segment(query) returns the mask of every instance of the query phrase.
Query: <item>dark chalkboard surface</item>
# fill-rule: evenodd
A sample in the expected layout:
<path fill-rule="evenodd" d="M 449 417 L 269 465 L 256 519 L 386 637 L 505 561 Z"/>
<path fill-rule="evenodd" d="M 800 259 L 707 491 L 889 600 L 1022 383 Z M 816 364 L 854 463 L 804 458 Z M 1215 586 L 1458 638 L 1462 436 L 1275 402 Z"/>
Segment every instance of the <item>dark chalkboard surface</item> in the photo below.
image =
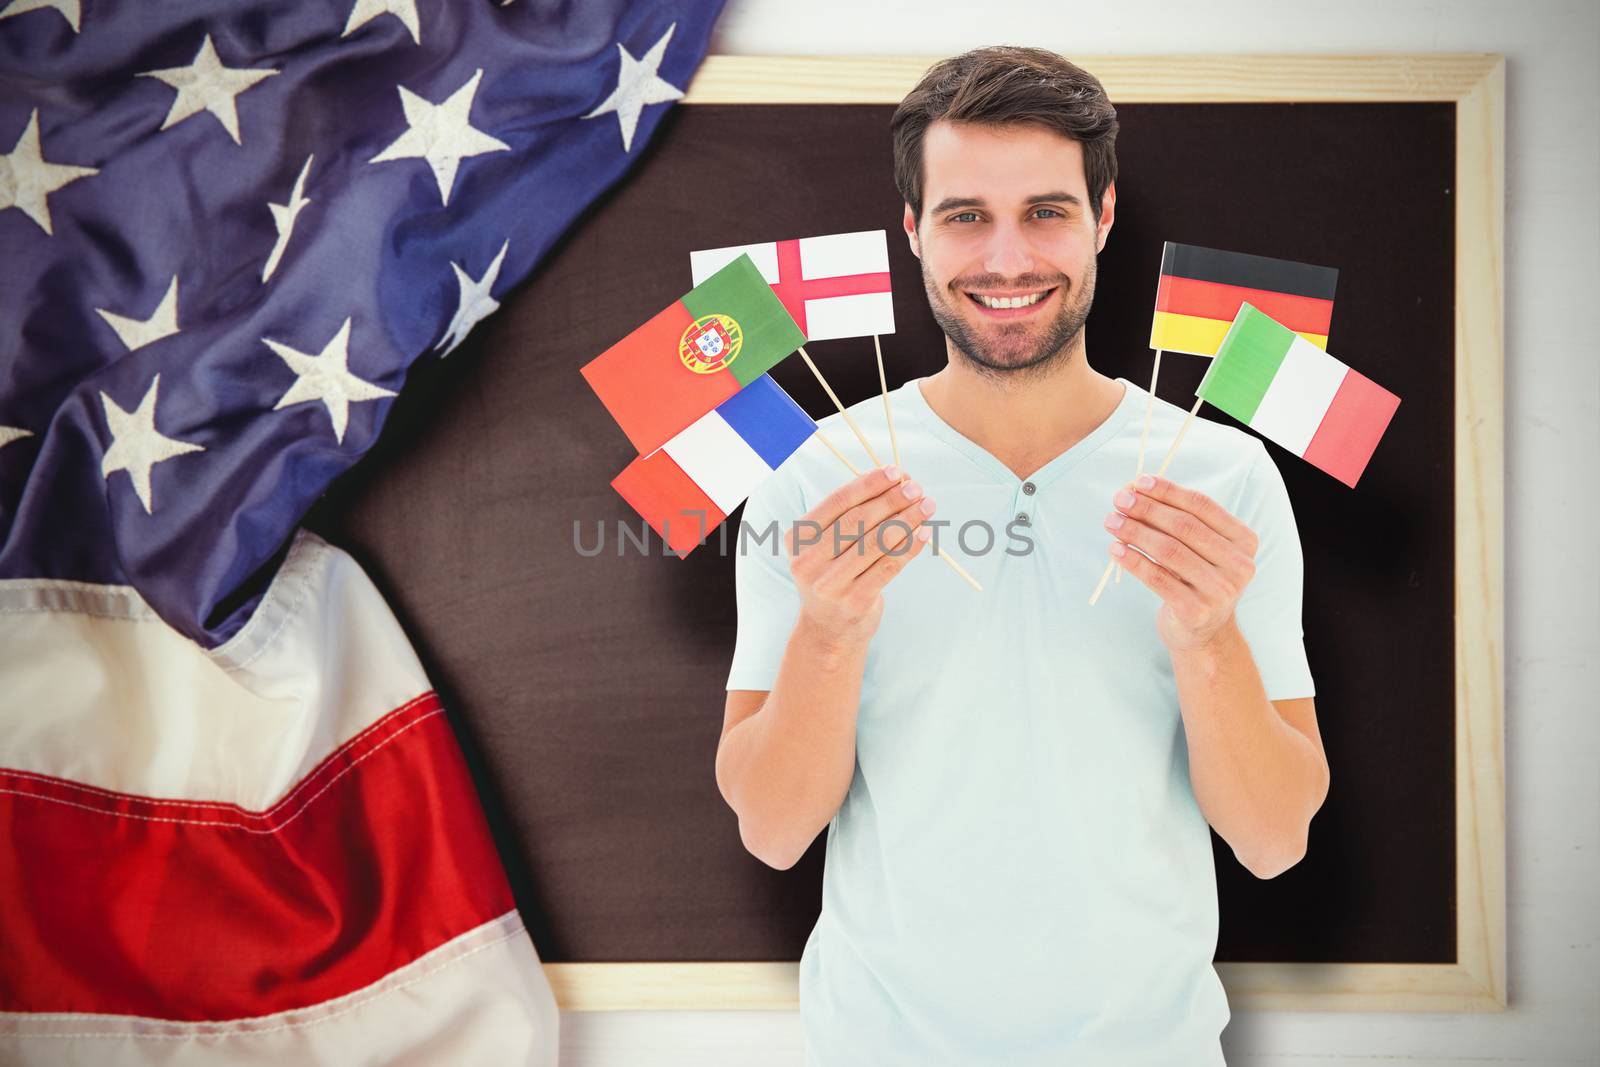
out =
<path fill-rule="evenodd" d="M 735 624 L 732 556 L 703 548 L 688 559 L 577 554 L 573 525 L 635 518 L 608 484 L 632 453 L 581 377 L 577 368 L 690 287 L 690 249 L 866 229 L 888 229 L 899 332 L 883 339 L 890 388 L 941 367 L 945 350 L 899 226 L 901 205 L 890 178 L 889 105 L 702 105 L 674 108 L 630 178 L 604 199 L 455 355 L 417 369 L 374 452 L 317 506 L 307 525 L 355 554 L 391 601 L 445 699 L 476 776 L 527 925 L 545 962 L 796 960 L 818 912 L 824 834 L 795 869 L 773 872 L 745 852 L 712 774 Z M 1454 104 L 1122 104 L 1117 220 L 1102 258 L 1087 350 L 1098 371 L 1148 383 L 1153 355 L 1146 346 L 1163 239 L 1333 265 L 1341 270 L 1328 350 L 1400 395 L 1403 402 L 1356 491 L 1269 443 L 1294 502 L 1306 559 L 1304 628 L 1333 784 L 1302 863 L 1273 881 L 1257 881 L 1216 841 L 1222 912 L 1218 961 L 1442 963 L 1456 959 L 1453 358 L 1455 108 Z M 870 338 L 807 346 L 846 404 L 877 392 Z M 1187 409 L 1206 360 L 1166 355 L 1158 393 Z M 773 374 L 814 417 L 833 409 L 798 358 Z"/>

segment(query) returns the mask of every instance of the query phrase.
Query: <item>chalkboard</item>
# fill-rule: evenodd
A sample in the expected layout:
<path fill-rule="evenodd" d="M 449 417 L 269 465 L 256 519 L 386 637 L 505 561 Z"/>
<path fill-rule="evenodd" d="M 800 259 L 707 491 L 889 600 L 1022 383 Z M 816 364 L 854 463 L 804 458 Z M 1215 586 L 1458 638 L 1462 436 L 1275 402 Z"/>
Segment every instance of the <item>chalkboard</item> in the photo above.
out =
<path fill-rule="evenodd" d="M 945 350 L 903 235 L 890 161 L 889 103 L 725 103 L 675 107 L 627 180 L 601 200 L 454 355 L 416 370 L 373 453 L 316 506 L 307 525 L 356 556 L 391 601 L 443 696 L 472 767 L 524 918 L 565 1007 L 779 1005 L 819 908 L 824 834 L 794 869 L 774 872 L 746 853 L 712 774 L 735 626 L 734 557 L 705 547 L 684 560 L 630 551 L 583 555 L 576 539 L 636 518 L 608 484 L 634 453 L 578 374 L 578 367 L 690 288 L 690 249 L 866 229 L 888 229 L 898 332 L 883 339 L 889 388 L 942 367 Z M 1489 491 L 1460 474 L 1463 380 L 1457 260 L 1500 252 L 1460 233 L 1461 97 L 1330 102 L 1126 101 L 1103 73 L 1121 117 L 1117 219 L 1104 253 L 1087 335 L 1089 359 L 1099 372 L 1148 384 L 1153 354 L 1146 347 L 1162 242 L 1170 240 L 1337 266 L 1340 274 L 1328 350 L 1403 399 L 1356 491 L 1268 442 L 1294 502 L 1306 563 L 1303 626 L 1333 783 L 1302 863 L 1270 882 L 1252 877 L 1214 837 L 1222 918 L 1217 956 L 1236 1004 L 1477 1006 L 1503 1003 L 1503 922 L 1495 799 L 1480 766 L 1464 761 L 1467 672 L 1457 614 L 1464 573 L 1462 518 L 1498 508 L 1498 432 Z M 847 404 L 878 391 L 870 338 L 817 342 L 807 349 Z M 1158 394 L 1187 409 L 1207 359 L 1166 355 Z M 790 358 L 773 375 L 816 418 L 833 408 L 801 362 Z M 1498 555 L 1486 606 L 1498 663 Z M 1498 335 L 1493 339 L 1493 396 L 1478 398 L 1498 420 Z M 1499 758 L 1499 692 L 1486 727 Z M 1469 88 L 1499 76 L 1495 62 Z"/>

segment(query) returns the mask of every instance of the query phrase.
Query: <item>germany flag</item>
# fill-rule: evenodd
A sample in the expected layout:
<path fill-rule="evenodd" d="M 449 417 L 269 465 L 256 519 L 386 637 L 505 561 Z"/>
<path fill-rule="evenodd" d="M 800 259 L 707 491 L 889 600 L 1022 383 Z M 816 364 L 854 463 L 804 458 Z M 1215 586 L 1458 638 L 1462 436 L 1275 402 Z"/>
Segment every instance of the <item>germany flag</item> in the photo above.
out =
<path fill-rule="evenodd" d="M 1214 356 L 1242 304 L 1247 302 L 1318 347 L 1326 350 L 1338 273 L 1337 269 L 1279 259 L 1168 242 L 1164 246 L 1150 342 L 1151 349 Z"/>

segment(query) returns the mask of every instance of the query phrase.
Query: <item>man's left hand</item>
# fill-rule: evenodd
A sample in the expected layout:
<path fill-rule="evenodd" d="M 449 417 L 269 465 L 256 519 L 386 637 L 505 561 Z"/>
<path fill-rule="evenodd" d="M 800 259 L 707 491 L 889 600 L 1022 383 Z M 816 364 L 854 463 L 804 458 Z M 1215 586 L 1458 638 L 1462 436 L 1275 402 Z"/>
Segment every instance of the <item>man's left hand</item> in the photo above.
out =
<path fill-rule="evenodd" d="M 1164 600 L 1158 616 L 1158 632 L 1170 651 L 1204 648 L 1234 621 L 1234 607 L 1254 573 L 1258 538 L 1253 531 L 1205 494 L 1152 475 L 1143 475 L 1113 497 L 1113 512 L 1106 517 L 1105 527 L 1116 538 L 1109 547 L 1113 559 Z M 1139 550 L 1116 555 L 1119 547 L 1127 544 Z"/>

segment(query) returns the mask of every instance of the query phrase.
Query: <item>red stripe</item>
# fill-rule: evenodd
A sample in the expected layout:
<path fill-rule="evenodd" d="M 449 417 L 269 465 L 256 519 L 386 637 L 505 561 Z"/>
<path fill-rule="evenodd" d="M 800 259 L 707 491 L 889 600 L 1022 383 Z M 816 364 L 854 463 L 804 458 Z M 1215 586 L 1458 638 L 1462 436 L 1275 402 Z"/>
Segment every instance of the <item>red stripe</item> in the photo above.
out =
<path fill-rule="evenodd" d="M 470 779 L 436 695 L 429 693 L 395 710 L 331 755 L 275 806 L 257 813 L 235 805 L 137 797 L 14 770 L 0 770 L 0 946 L 0 1011 L 124 1014 L 187 1021 L 234 1019 L 310 1006 L 359 990 L 440 945 L 512 909 L 511 896 Z"/>
<path fill-rule="evenodd" d="M 773 284 L 773 290 L 795 321 L 803 334 L 809 331 L 804 306 L 807 300 L 891 291 L 891 275 L 887 272 L 882 272 L 803 279 L 799 239 L 776 242 L 779 281 Z"/>
<path fill-rule="evenodd" d="M 1395 394 L 1352 369 L 1348 370 L 1302 458 L 1354 488 L 1401 401 Z"/>
<path fill-rule="evenodd" d="M 683 333 L 695 321 L 680 300 L 665 308 L 605 352 L 579 369 L 639 454 L 648 454 L 742 388 L 733 372 L 724 368 L 713 373 L 698 373 L 686 367 L 679 352 Z"/>
<path fill-rule="evenodd" d="M 681 558 L 686 557 L 727 516 L 663 448 L 649 456 L 636 458 L 615 477 L 611 484 Z"/>
<path fill-rule="evenodd" d="M 1232 322 L 1242 303 L 1248 302 L 1293 331 L 1325 336 L 1329 333 L 1333 301 L 1247 287 L 1162 274 L 1159 279 L 1156 307 L 1158 311 Z"/>

